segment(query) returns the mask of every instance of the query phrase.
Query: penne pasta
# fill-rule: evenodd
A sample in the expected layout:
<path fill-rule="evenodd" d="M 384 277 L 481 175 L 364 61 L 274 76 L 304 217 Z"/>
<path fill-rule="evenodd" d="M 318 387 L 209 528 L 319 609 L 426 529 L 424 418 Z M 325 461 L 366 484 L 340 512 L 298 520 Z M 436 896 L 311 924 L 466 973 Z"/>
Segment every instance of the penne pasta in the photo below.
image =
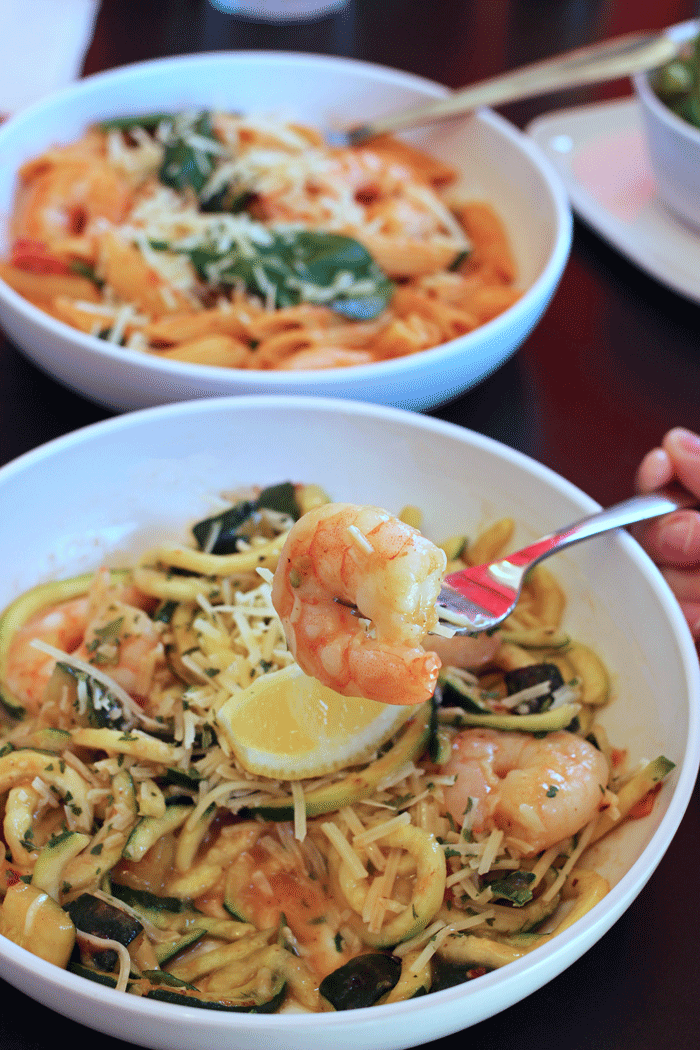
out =
<path fill-rule="evenodd" d="M 75 142 L 54 146 L 22 166 L 13 214 L 10 259 L 0 268 L 0 277 L 35 305 L 78 330 L 160 358 L 236 368 L 296 370 L 351 367 L 420 352 L 464 335 L 507 310 L 521 295 L 508 234 L 493 207 L 486 201 L 450 201 L 446 194 L 456 180 L 454 168 L 407 143 L 387 136 L 355 149 L 330 149 L 316 129 L 263 117 L 204 111 L 161 116 L 156 123 L 125 119 L 90 128 Z M 86 303 L 105 308 L 93 315 Z"/>

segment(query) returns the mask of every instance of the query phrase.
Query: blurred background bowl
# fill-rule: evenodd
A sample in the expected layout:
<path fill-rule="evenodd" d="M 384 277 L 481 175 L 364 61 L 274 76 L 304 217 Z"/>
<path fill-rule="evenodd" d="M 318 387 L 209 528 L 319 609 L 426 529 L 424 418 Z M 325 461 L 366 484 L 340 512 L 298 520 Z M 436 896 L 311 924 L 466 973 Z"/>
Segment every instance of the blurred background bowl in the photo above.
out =
<path fill-rule="evenodd" d="M 508 229 L 519 270 L 518 283 L 525 291 L 517 303 L 484 326 L 436 348 L 394 360 L 349 368 L 291 373 L 216 368 L 157 358 L 153 355 L 131 352 L 66 326 L 25 301 L 0 279 L 0 322 L 9 337 L 26 356 L 65 385 L 109 409 L 124 410 L 213 395 L 266 393 L 326 395 L 425 410 L 453 398 L 482 380 L 515 352 L 538 322 L 560 280 L 570 250 L 572 222 L 568 201 L 558 178 L 535 144 L 499 115 L 485 109 L 475 115 L 411 133 L 408 140 L 453 165 L 461 174 L 459 185 L 471 195 L 492 202 Z M 87 78 L 30 107 L 0 127 L 0 216 L 0 255 L 9 252 L 7 226 L 16 185 L 16 173 L 23 162 L 52 145 L 76 139 L 90 122 L 117 115 L 209 107 L 250 112 L 284 112 L 322 129 L 346 127 L 377 115 L 445 94 L 447 89 L 422 78 L 350 59 L 286 53 L 234 52 L 169 58 L 124 67 Z"/>
<path fill-rule="evenodd" d="M 0 531 L 0 608 L 33 584 L 123 562 L 161 540 L 182 540 L 189 525 L 209 512 L 212 498 L 241 485 L 289 480 L 320 483 L 334 499 L 380 504 L 393 512 L 410 503 L 425 511 L 424 531 L 437 539 L 466 531 L 472 535 L 505 514 L 519 523 L 513 544 L 523 543 L 597 508 L 588 496 L 540 464 L 482 435 L 422 415 L 364 403 L 311 398 L 240 397 L 199 400 L 118 416 L 73 433 L 29 453 L 0 470 L 0 504 L 13 507 L 13 525 Z M 658 570 L 625 531 L 573 547 L 548 563 L 567 593 L 566 629 L 601 655 L 611 672 L 614 697 L 600 719 L 614 745 L 629 749 L 630 765 L 663 754 L 677 764 L 647 818 L 629 821 L 598 843 L 587 859 L 611 881 L 611 892 L 571 928 L 516 962 L 462 985 L 401 1003 L 318 1015 L 235 1015 L 179 1007 L 116 992 L 49 964 L 0 937 L 0 976 L 53 1009 L 99 1031 L 158 1050 L 267 1050 L 274 1045 L 293 1050 L 396 1050 L 431 1042 L 501 1011 L 551 980 L 591 947 L 627 909 L 653 873 L 675 833 L 689 801 L 698 768 L 700 691 L 697 655 L 681 611 Z M 659 965 L 651 943 L 649 967 Z"/>
<path fill-rule="evenodd" d="M 658 197 L 675 215 L 696 228 L 700 228 L 700 129 L 678 116 L 658 97 L 653 88 L 655 72 L 637 74 L 633 79 L 636 94 L 641 106 L 650 162 L 657 186 Z M 669 28 L 668 33 L 677 41 L 689 41 L 697 35 L 700 24 L 694 20 Z"/>

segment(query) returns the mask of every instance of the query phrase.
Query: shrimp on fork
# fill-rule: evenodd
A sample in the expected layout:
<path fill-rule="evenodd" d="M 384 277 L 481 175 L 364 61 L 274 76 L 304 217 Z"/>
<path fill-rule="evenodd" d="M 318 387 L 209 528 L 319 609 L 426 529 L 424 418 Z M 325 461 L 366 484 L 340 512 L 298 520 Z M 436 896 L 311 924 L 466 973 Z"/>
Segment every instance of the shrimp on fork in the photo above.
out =
<path fill-rule="evenodd" d="M 425 701 L 433 694 L 441 660 L 434 653 L 423 649 L 421 641 L 437 624 L 435 604 L 446 565 L 446 554 L 410 526 L 380 508 L 347 504 L 326 504 L 304 514 L 292 528 L 281 553 L 272 588 L 272 600 L 282 622 L 291 652 L 304 672 L 342 695 L 364 697 L 384 703 L 411 705 Z M 362 618 L 358 618 L 348 606 L 355 606 Z"/>

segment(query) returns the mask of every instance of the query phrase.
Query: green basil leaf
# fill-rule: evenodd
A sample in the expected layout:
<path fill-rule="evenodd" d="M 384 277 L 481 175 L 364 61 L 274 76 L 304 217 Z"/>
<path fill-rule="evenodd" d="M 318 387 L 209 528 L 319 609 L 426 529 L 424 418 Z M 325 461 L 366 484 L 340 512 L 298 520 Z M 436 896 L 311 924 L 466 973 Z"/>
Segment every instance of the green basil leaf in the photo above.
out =
<path fill-rule="evenodd" d="M 535 875 L 531 872 L 518 870 L 511 872 L 502 879 L 489 883 L 494 899 L 507 900 L 517 907 L 521 907 L 530 901 L 533 895 L 529 885 L 535 880 Z"/>
<path fill-rule="evenodd" d="M 162 121 L 174 119 L 173 114 L 160 112 L 155 113 L 131 115 L 127 116 L 111 118 L 98 122 L 97 128 L 105 133 L 114 130 L 126 132 L 132 131 L 136 128 L 143 128 L 150 131 L 155 130 Z"/>
<path fill-rule="evenodd" d="M 221 247 L 221 239 L 211 238 L 183 250 L 171 245 L 172 250 L 185 251 L 200 278 L 208 284 L 228 284 L 243 283 L 248 291 L 259 296 L 278 309 L 303 303 L 325 305 L 351 320 L 368 320 L 378 316 L 391 300 L 393 285 L 365 248 L 354 239 L 337 234 L 305 230 L 272 231 L 251 222 L 250 229 L 253 236 Z"/>
<path fill-rule="evenodd" d="M 213 126 L 210 114 L 205 111 L 196 115 L 186 114 L 177 116 L 173 121 L 166 139 L 163 161 L 159 173 L 159 178 L 162 183 L 180 191 L 191 188 L 196 194 L 200 193 L 213 172 L 218 149 L 218 141 L 214 135 Z M 210 142 L 215 146 L 213 150 L 201 148 L 199 144 L 202 140 Z"/>

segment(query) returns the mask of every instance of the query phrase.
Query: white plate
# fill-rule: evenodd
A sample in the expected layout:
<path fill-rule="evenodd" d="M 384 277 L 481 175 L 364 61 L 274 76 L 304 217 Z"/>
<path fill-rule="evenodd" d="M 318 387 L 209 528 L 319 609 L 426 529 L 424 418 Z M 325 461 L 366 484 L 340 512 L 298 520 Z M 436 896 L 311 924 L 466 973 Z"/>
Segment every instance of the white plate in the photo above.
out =
<path fill-rule="evenodd" d="M 528 125 L 527 132 L 540 147 L 563 179 L 574 211 L 613 246 L 641 269 L 674 291 L 695 302 L 700 302 L 700 236 L 669 212 L 659 200 L 647 153 L 640 106 L 634 98 L 562 110 L 539 118 Z"/>

